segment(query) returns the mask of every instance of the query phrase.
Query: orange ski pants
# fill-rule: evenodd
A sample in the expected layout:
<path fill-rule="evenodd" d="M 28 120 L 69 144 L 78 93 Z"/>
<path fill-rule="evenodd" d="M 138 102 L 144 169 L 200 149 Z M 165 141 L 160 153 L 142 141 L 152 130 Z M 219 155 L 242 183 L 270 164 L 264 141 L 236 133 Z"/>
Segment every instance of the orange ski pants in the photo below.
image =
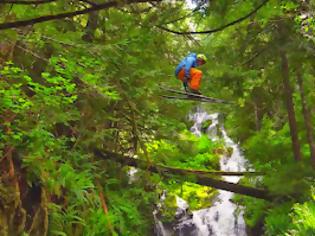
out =
<path fill-rule="evenodd" d="M 195 68 L 191 68 L 189 72 L 190 74 L 190 78 L 188 82 L 188 86 L 192 89 L 195 90 L 199 90 L 201 82 L 202 75 L 202 71 L 199 70 Z M 177 76 L 181 81 L 183 81 L 185 74 L 185 68 L 184 68 L 182 69 L 181 69 Z"/>

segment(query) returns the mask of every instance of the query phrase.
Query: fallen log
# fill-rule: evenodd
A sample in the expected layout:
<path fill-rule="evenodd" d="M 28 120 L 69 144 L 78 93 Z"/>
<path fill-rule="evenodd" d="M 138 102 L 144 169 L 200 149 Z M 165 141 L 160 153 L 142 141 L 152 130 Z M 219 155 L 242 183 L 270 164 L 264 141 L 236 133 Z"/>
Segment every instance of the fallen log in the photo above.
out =
<path fill-rule="evenodd" d="M 253 197 L 266 200 L 272 200 L 273 198 L 270 193 L 266 190 L 232 183 L 214 178 L 213 175 L 224 175 L 224 172 L 215 172 L 207 171 L 189 170 L 181 169 L 159 165 L 157 164 L 151 165 L 146 161 L 125 156 L 115 153 L 102 151 L 98 149 L 94 149 L 94 155 L 100 158 L 110 160 L 121 163 L 121 164 L 130 166 L 145 170 L 163 175 L 169 175 L 190 176 L 194 176 L 194 183 L 198 184 L 232 192 Z M 227 175 L 237 175 L 237 172 L 227 172 Z M 240 172 L 244 175 L 245 172 Z"/>

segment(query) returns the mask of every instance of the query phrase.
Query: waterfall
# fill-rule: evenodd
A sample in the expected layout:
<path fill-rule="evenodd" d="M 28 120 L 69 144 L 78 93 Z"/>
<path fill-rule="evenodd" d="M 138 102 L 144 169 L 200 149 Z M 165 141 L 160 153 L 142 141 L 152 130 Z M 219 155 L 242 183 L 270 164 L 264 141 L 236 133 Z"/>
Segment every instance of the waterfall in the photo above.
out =
<path fill-rule="evenodd" d="M 196 236 L 247 236 L 246 231 L 242 208 L 231 202 L 233 196 L 232 192 L 221 190 L 220 189 L 218 195 L 214 201 L 212 207 L 205 209 L 198 210 L 193 212 L 193 221 L 199 230 Z M 219 124 L 218 113 L 212 114 L 210 115 L 200 109 L 194 114 L 190 118 L 195 122 L 191 130 L 195 135 L 201 136 L 200 128 L 203 122 L 211 118 L 212 123 L 207 130 L 208 137 L 213 140 L 217 139 L 217 126 L 219 125 L 226 147 L 232 148 L 233 152 L 231 157 L 227 156 L 223 156 L 220 160 L 220 169 L 223 171 L 244 171 L 245 167 L 245 160 L 242 154 L 241 154 L 239 146 L 232 141 L 227 135 L 223 125 Z M 229 182 L 236 183 L 240 180 L 240 176 L 226 176 L 222 178 Z"/>
<path fill-rule="evenodd" d="M 175 216 L 178 220 L 173 228 L 173 232 L 168 231 L 158 219 L 155 219 L 157 235 L 160 236 L 168 236 L 172 235 L 183 236 L 246 236 L 246 229 L 244 220 L 242 207 L 231 202 L 234 193 L 222 190 L 218 190 L 218 194 L 211 207 L 192 212 L 192 216 L 187 214 L 188 204 L 182 199 L 178 197 L 176 198 L 178 209 Z M 225 146 L 233 149 L 233 152 L 231 156 L 223 156 L 220 160 L 220 170 L 225 171 L 244 171 L 246 162 L 242 154 L 238 145 L 233 142 L 228 136 L 223 126 L 219 121 L 219 113 L 209 114 L 199 108 L 196 112 L 188 117 L 195 123 L 191 128 L 191 132 L 200 137 L 202 133 L 202 123 L 208 120 L 212 121 L 211 125 L 206 130 L 208 137 L 212 140 L 218 140 L 218 129 L 220 132 L 225 142 Z M 236 183 L 240 180 L 240 176 L 226 176 L 222 178 L 229 182 Z"/>

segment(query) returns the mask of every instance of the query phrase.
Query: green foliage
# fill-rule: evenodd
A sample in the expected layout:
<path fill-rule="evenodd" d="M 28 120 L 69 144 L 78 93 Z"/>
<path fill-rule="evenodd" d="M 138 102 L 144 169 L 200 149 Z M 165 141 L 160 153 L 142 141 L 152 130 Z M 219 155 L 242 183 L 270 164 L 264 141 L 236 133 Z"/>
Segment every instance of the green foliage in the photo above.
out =
<path fill-rule="evenodd" d="M 265 202 L 261 200 L 260 201 L 255 199 L 245 198 L 244 202 L 241 201 L 242 205 L 246 205 L 246 211 L 244 215 L 245 220 L 246 224 L 249 228 L 253 228 L 261 222 L 259 221 L 262 221 L 264 217 L 264 213 L 266 209 L 266 202 Z"/>
<path fill-rule="evenodd" d="M 202 123 L 201 128 L 202 130 L 206 130 L 212 123 L 212 121 L 211 120 L 207 120 Z"/>
<path fill-rule="evenodd" d="M 290 225 L 290 219 L 289 214 L 292 204 L 290 203 L 286 203 L 288 204 L 283 204 L 280 206 L 276 206 L 272 209 L 268 211 L 268 215 L 265 219 L 266 230 L 265 228 L 266 235 L 283 235 L 286 231 Z"/>
<path fill-rule="evenodd" d="M 159 25 L 178 30 L 205 30 L 217 28 L 246 15 L 258 6 L 262 1 L 241 1 L 215 1 L 192 14 L 180 0 L 171 5 L 166 1 L 155 6 L 141 3 L 73 17 L 0 32 L 0 114 L 0 152 L 4 157 L 9 147 L 13 147 L 17 175 L 24 179 L 28 186 L 39 185 L 49 193 L 49 234 L 58 235 L 149 235 L 153 219 L 152 206 L 162 188 L 166 188 L 183 197 L 195 209 L 207 206 L 216 191 L 184 182 L 191 178 L 166 180 L 142 171 L 136 173 L 135 183 L 129 183 L 128 169 L 111 162 L 97 160 L 90 154 L 97 148 L 132 155 L 150 162 L 180 168 L 207 170 L 218 170 L 220 154 L 232 152 L 225 149 L 221 141 L 212 142 L 206 136 L 196 137 L 187 130 L 191 125 L 185 117 L 192 108 L 191 103 L 161 100 L 159 84 L 180 89 L 181 83 L 173 77 L 174 65 L 189 51 L 203 52 L 211 59 L 203 68 L 202 93 L 236 102 L 234 106 L 208 105 L 211 112 L 216 111 L 226 114 L 226 126 L 233 139 L 240 141 L 251 167 L 267 174 L 259 179 L 246 177 L 242 182 L 268 188 L 274 194 L 290 197 L 292 203 L 267 204 L 257 200 L 239 199 L 246 207 L 245 215 L 247 224 L 253 227 L 264 218 L 266 235 L 314 235 L 314 211 L 313 200 L 309 201 L 309 191 L 314 175 L 309 163 L 310 152 L 300 95 L 295 82 L 296 70 L 301 68 L 305 90 L 305 101 L 308 106 L 315 103 L 313 57 L 314 4 L 309 1 L 287 1 L 271 0 L 249 17 L 214 34 L 203 36 L 176 37 L 154 26 Z M 9 22 L 82 9 L 90 5 L 79 1 L 62 1 L 35 5 L 4 4 L 0 9 L 0 22 Z M 298 165 L 293 159 L 291 132 L 287 117 L 287 109 L 284 105 L 280 52 L 285 52 L 289 59 L 289 73 L 294 93 L 298 133 L 302 149 L 303 159 Z M 108 216 L 102 211 L 99 197 L 94 184 L 96 178 L 100 179 L 108 207 Z M 174 199 L 167 206 L 174 211 Z M 205 122 L 202 128 L 206 129 L 210 122 Z M 171 211 L 166 213 L 168 220 L 172 215 Z"/>
<path fill-rule="evenodd" d="M 293 229 L 289 231 L 289 235 L 314 235 L 315 231 L 314 225 L 315 221 L 315 205 L 313 201 L 309 201 L 302 204 L 295 204 L 293 208 L 293 213 L 291 214 L 292 220 Z"/>
<path fill-rule="evenodd" d="M 176 195 L 174 194 L 167 194 L 166 198 L 165 199 L 162 203 L 162 206 L 160 210 L 161 216 L 161 220 L 162 218 L 163 222 L 168 223 L 166 222 L 171 223 L 173 220 L 174 222 L 174 218 L 177 208 L 178 208 L 176 200 Z"/>
<path fill-rule="evenodd" d="M 208 152 L 214 149 L 213 144 L 214 143 L 210 141 L 210 139 L 205 135 L 203 135 L 199 138 L 197 146 L 198 153 L 203 153 Z"/>
<path fill-rule="evenodd" d="M 182 198 L 189 203 L 189 209 L 192 210 L 197 210 L 209 207 L 212 205 L 212 201 L 215 196 L 217 195 L 217 191 L 214 189 L 209 187 L 203 186 L 199 186 L 199 185 L 188 182 L 183 182 L 177 189 L 173 190 L 178 196 Z"/>
<path fill-rule="evenodd" d="M 166 140 L 156 140 L 151 143 L 147 143 L 147 150 L 151 157 L 159 163 L 180 168 L 197 169 L 201 170 L 205 169 L 213 169 L 218 170 L 219 166 L 219 155 L 215 153 L 215 149 L 222 147 L 222 144 L 219 142 L 213 142 L 205 135 L 199 138 L 192 134 L 187 131 L 184 131 L 178 135 L 178 139 L 176 143 L 172 143 Z"/>
<path fill-rule="evenodd" d="M 130 193 L 126 192 L 119 196 L 114 193 L 110 194 L 111 198 L 111 205 L 113 210 L 110 216 L 109 216 L 112 223 L 115 227 L 118 232 L 129 235 L 137 235 L 142 232 L 143 233 L 147 232 L 149 229 L 150 218 L 146 218 L 144 214 L 140 216 L 140 212 L 142 201 L 135 201 L 129 199 L 135 197 L 131 194 L 135 193 L 131 190 Z"/>
<path fill-rule="evenodd" d="M 288 160 L 292 159 L 291 149 L 290 148 L 290 144 L 289 127 L 286 125 L 279 129 L 275 129 L 274 125 L 272 121 L 265 118 L 262 124 L 262 129 L 254 135 L 249 139 L 247 141 L 245 145 L 246 149 L 246 157 L 252 161 L 256 161 L 260 163 L 269 162 L 274 162 L 273 164 L 279 163 L 280 164 L 286 163 Z"/>
<path fill-rule="evenodd" d="M 2 77 L 1 84 L 1 89 L 0 91 L 2 99 L 1 107 L 0 108 L 2 112 L 6 111 L 8 109 L 16 113 L 22 112 L 26 110 L 32 106 L 32 103 L 27 97 L 21 90 L 23 83 L 31 82 L 31 78 L 24 74 L 23 74 L 21 69 L 15 66 L 9 61 L 0 71 Z M 3 79 L 6 77 L 8 80 Z"/>

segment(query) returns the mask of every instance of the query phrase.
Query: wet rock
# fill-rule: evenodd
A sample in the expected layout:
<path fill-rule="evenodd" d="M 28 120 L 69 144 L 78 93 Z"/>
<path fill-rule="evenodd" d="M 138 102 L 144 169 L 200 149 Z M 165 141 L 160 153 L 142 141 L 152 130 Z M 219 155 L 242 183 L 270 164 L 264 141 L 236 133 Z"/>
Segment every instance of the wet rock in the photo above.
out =
<path fill-rule="evenodd" d="M 174 227 L 175 233 L 176 236 L 193 236 L 197 235 L 198 230 L 196 226 L 192 220 L 187 220 L 182 223 L 177 225 Z"/>
<path fill-rule="evenodd" d="M 211 119 L 207 120 L 205 120 L 205 121 L 201 123 L 201 131 L 202 133 L 206 133 L 209 126 L 213 123 Z"/>

